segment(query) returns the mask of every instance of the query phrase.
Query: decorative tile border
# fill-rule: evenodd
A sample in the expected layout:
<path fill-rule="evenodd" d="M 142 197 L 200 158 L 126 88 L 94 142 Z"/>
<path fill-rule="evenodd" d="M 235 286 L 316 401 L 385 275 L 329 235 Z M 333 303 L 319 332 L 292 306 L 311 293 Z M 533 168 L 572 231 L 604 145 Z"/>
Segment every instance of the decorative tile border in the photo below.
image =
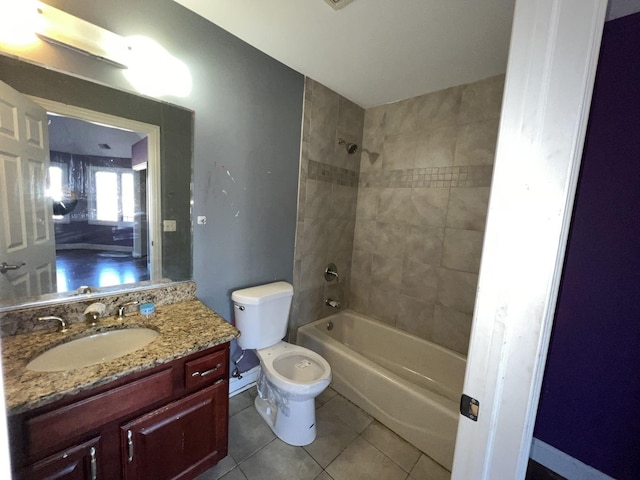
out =
<path fill-rule="evenodd" d="M 308 164 L 307 179 L 322 181 L 330 183 L 334 183 L 340 185 L 356 187 L 359 185 L 359 172 L 340 167 L 339 167 L 309 159 Z"/>
<path fill-rule="evenodd" d="M 420 168 L 387 171 L 383 170 L 372 172 L 360 172 L 359 186 L 364 187 L 409 188 L 425 187 L 435 188 L 490 187 L 493 167 L 489 166 L 463 166 Z"/>

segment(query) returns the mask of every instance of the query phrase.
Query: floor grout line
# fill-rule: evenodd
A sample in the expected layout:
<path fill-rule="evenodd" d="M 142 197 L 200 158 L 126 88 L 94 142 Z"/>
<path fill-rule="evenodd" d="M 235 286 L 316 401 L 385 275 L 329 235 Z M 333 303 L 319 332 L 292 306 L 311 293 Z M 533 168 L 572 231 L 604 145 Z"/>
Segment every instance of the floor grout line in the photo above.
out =
<path fill-rule="evenodd" d="M 313 480 L 324 473 L 328 478 L 335 479 L 329 474 L 328 469 L 343 455 L 346 450 L 353 446 L 355 442 L 362 440 L 377 452 L 392 465 L 397 468 L 398 473 L 402 472 L 405 476 L 402 480 L 414 480 L 411 474 L 420 461 L 423 455 L 429 458 L 417 448 L 417 460 L 409 462 L 408 470 L 395 460 L 381 448 L 364 436 L 364 433 L 374 425 L 378 424 L 384 429 L 389 429 L 344 396 L 335 391 L 334 395 L 316 408 L 316 412 L 333 400 L 340 397 L 348 404 L 362 412 L 370 419 L 360 431 L 357 427 L 346 426 L 346 428 L 357 435 L 350 441 L 338 452 L 333 457 L 325 467 L 307 450 L 306 446 L 295 446 L 296 449 L 300 448 L 304 453 L 305 458 L 312 460 L 313 464 L 318 467 L 320 471 Z M 279 437 L 275 436 L 269 440 L 263 445 L 240 462 L 236 462 L 235 458 L 229 454 L 233 463 L 233 468 L 223 474 L 220 478 L 230 474 L 233 470 L 238 469 L 244 478 L 252 480 L 241 467 L 274 442 Z M 253 403 L 249 402 L 245 407 L 235 412 L 229 419 L 233 418 L 248 409 L 253 407 Z M 394 434 L 398 441 L 410 445 L 415 449 L 411 444 Z M 239 394 L 251 396 L 248 390 Z M 385 441 L 383 436 L 381 441 Z"/>

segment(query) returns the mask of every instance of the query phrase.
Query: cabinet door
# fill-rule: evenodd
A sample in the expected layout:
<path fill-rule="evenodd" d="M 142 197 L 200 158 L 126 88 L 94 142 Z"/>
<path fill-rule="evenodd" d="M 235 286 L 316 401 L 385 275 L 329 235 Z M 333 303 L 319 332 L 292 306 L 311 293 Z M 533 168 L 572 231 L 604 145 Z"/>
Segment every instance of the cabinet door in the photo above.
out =
<path fill-rule="evenodd" d="M 226 455 L 228 422 L 227 415 L 226 381 L 219 380 L 216 384 L 141 417 L 121 427 L 121 440 L 124 478 L 128 480 L 152 479 L 156 480 L 173 479 L 190 479 L 212 466 Z"/>
<path fill-rule="evenodd" d="M 96 480 L 100 478 L 99 471 L 99 438 L 95 438 L 87 442 L 70 448 L 46 458 L 22 470 L 16 476 L 18 480 Z"/>

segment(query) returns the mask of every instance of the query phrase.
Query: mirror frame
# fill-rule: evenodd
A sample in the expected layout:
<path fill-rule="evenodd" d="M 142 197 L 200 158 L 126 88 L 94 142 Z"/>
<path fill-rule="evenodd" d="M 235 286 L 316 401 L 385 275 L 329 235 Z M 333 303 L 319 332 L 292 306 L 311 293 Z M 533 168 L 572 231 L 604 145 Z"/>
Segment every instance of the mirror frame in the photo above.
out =
<path fill-rule="evenodd" d="M 159 216 L 153 221 L 161 223 L 163 218 L 177 220 L 176 232 L 161 232 L 161 256 L 163 260 L 161 277 L 175 281 L 192 280 L 192 224 L 191 220 L 194 112 L 185 108 L 127 92 L 38 66 L 28 62 L 3 55 L 0 51 L 0 80 L 26 95 L 77 107 L 159 127 L 160 159 L 161 180 L 158 190 L 161 200 Z M 42 304 L 61 303 L 73 297 L 74 291 L 64 294 L 52 294 L 21 299 L 15 304 L 0 305 L 0 312 Z M 154 281 L 100 289 L 96 295 L 140 288 L 148 288 Z"/>

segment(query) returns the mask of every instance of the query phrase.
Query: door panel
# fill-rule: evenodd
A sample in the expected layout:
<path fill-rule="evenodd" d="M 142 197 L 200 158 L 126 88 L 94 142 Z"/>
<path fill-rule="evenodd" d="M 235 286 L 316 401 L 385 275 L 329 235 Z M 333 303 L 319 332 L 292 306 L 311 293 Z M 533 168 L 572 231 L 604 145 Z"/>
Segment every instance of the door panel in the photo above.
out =
<path fill-rule="evenodd" d="M 226 444 L 227 426 L 226 389 L 224 383 L 218 383 L 143 416 L 121 427 L 121 448 L 123 459 L 125 480 L 143 480 L 152 478 L 156 480 L 175 480 L 191 478 L 209 468 L 219 461 L 227 453 L 223 449 Z"/>
<path fill-rule="evenodd" d="M 0 301 L 27 295 L 40 295 L 56 291 L 55 260 L 55 243 L 51 201 L 46 195 L 49 162 L 47 116 L 44 109 L 0 81 Z"/>

